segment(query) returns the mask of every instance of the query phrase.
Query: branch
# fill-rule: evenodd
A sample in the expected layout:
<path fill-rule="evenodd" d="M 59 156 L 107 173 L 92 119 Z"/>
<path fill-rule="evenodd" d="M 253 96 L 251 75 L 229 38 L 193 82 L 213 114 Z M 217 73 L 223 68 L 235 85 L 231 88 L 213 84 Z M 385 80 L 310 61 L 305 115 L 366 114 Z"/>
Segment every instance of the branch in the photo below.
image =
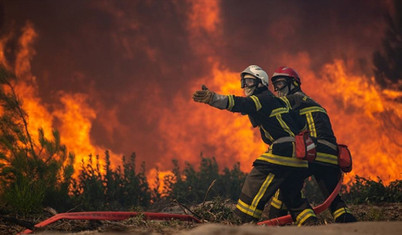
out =
<path fill-rule="evenodd" d="M 31 152 L 36 159 L 36 153 L 35 155 L 34 147 L 31 136 L 28 130 L 28 123 L 24 115 L 24 113 L 18 100 L 14 88 L 11 83 L 7 80 L 5 80 L 5 84 L 6 84 L 10 87 L 13 97 L 15 101 L 18 113 L 23 122 L 24 125 L 24 129 L 28 139 L 31 150 Z"/>

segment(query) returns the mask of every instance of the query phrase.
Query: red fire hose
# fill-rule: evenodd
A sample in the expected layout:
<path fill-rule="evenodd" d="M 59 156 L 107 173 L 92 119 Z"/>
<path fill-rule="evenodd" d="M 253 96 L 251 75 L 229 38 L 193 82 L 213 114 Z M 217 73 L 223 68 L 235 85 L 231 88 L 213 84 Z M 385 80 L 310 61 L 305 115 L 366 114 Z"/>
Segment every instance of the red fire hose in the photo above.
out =
<path fill-rule="evenodd" d="M 140 212 L 122 212 L 100 211 L 96 211 L 94 212 L 80 212 L 62 213 L 58 214 L 39 223 L 34 226 L 36 228 L 40 228 L 55 222 L 60 219 L 81 220 L 124 220 L 134 216 L 143 215 L 145 219 L 158 220 L 166 220 L 177 219 L 183 221 L 190 221 L 198 223 L 202 222 L 198 219 L 189 215 L 172 214 L 164 213 Z M 337 185 L 330 196 L 321 204 L 313 208 L 316 214 L 318 214 L 327 209 L 334 199 L 339 192 L 342 184 L 343 177 L 341 177 Z M 293 221 L 290 215 L 284 216 L 264 221 L 257 223 L 258 225 L 262 225 L 275 226 L 288 224 L 293 222 Z M 29 234 L 34 231 L 27 229 L 20 234 Z"/>
<path fill-rule="evenodd" d="M 134 216 L 143 215 L 145 219 L 158 220 L 166 220 L 177 219 L 183 221 L 191 221 L 199 223 L 202 222 L 195 217 L 188 215 L 173 214 L 163 213 L 139 212 L 122 212 L 100 211 L 96 211 L 94 212 L 82 212 L 62 213 L 58 214 L 39 223 L 34 226 L 36 228 L 40 228 L 55 222 L 60 219 L 81 220 L 124 220 Z M 32 233 L 32 230 L 27 229 L 20 234 L 28 234 Z"/>
<path fill-rule="evenodd" d="M 313 208 L 314 212 L 317 214 L 319 214 L 328 208 L 338 194 L 340 190 L 342 184 L 343 176 L 341 176 L 339 181 L 337 185 L 329 197 L 321 204 Z M 293 222 L 293 220 L 290 215 L 285 215 L 287 216 L 284 216 L 268 220 L 262 221 L 256 224 L 260 225 L 277 226 L 289 224 Z"/>

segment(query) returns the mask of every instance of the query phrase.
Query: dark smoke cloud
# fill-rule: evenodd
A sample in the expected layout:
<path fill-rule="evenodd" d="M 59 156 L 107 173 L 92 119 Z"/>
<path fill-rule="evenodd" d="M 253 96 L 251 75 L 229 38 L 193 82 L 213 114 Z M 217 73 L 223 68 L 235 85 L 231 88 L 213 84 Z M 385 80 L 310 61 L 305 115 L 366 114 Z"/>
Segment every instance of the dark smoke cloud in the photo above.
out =
<path fill-rule="evenodd" d="M 222 11 L 224 20 L 225 34 L 232 38 L 228 44 L 230 56 L 226 56 L 225 63 L 235 67 L 258 59 L 265 67 L 278 66 L 278 57 L 285 52 L 295 56 L 300 52 L 308 52 L 312 61 L 312 68 L 318 68 L 335 58 L 351 58 L 360 60 L 363 67 L 371 62 L 371 52 L 379 46 L 379 41 L 383 33 L 384 21 L 383 16 L 387 9 L 385 2 L 372 0 L 368 1 L 361 0 L 355 1 L 315 1 L 311 0 L 305 1 L 290 0 L 284 1 L 246 1 L 236 0 L 234 1 L 223 1 Z M 371 70 L 367 66 L 359 69 L 363 71 Z"/>
<path fill-rule="evenodd" d="M 400 65 L 402 64 L 402 2 L 398 1 L 394 1 L 395 3 L 395 14 L 387 14 L 387 29 L 384 37 L 382 41 L 382 50 L 374 52 L 373 59 L 373 63 L 375 67 L 374 71 L 376 80 L 382 87 L 389 88 L 397 90 L 402 91 L 402 69 Z M 398 100 L 401 102 L 401 98 Z"/>
<path fill-rule="evenodd" d="M 18 31 L 30 20 L 39 35 L 34 45 L 36 54 L 32 61 L 32 73 L 37 77 L 41 96 L 46 103 L 56 102 L 58 91 L 85 93 L 89 95 L 91 104 L 97 111 L 97 118 L 93 124 L 92 137 L 95 143 L 117 152 L 128 154 L 135 150 L 140 159 L 163 158 L 163 151 L 169 150 L 156 148 L 160 134 L 157 128 L 158 120 L 155 114 L 159 108 L 170 107 L 174 96 L 179 93 L 189 96 L 191 92 L 188 88 L 190 81 L 208 75 L 211 71 L 205 55 L 200 55 L 191 45 L 186 15 L 190 12 L 191 1 L 92 1 L 70 0 L 59 1 L 49 0 L 33 1 L 12 0 L 3 2 L 4 16 L 0 18 L 5 20 L 3 24 L 12 25 L 14 30 Z M 283 53 L 294 54 L 300 52 L 307 52 L 312 60 L 311 66 L 318 67 L 337 58 L 352 58 L 360 60 L 363 71 L 370 73 L 370 55 L 379 46 L 383 27 L 383 14 L 387 10 L 383 1 L 368 0 L 344 1 L 301 1 L 293 0 L 281 1 L 231 0 L 221 2 L 220 10 L 222 22 L 219 26 L 223 33 L 219 47 L 213 48 L 214 54 L 221 64 L 234 71 L 239 71 L 249 64 L 255 63 L 268 68 L 268 72 L 272 73 L 274 67 L 281 65 L 278 56 Z M 111 128 L 106 127 L 114 118 L 119 123 Z M 146 163 L 152 167 L 152 162 Z"/>

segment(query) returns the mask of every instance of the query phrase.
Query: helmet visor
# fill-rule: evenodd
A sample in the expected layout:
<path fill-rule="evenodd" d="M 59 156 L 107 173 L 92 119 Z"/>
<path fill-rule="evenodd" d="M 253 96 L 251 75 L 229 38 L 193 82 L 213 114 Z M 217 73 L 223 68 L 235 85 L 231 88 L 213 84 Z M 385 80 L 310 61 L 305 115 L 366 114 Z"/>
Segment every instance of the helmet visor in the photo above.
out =
<path fill-rule="evenodd" d="M 241 88 L 250 87 L 248 88 L 252 87 L 257 86 L 259 82 L 259 79 L 253 78 L 242 78 L 241 81 Z"/>
<path fill-rule="evenodd" d="M 288 83 L 286 79 L 278 79 L 273 82 L 274 90 L 277 91 L 281 90 L 287 86 L 288 86 Z"/>

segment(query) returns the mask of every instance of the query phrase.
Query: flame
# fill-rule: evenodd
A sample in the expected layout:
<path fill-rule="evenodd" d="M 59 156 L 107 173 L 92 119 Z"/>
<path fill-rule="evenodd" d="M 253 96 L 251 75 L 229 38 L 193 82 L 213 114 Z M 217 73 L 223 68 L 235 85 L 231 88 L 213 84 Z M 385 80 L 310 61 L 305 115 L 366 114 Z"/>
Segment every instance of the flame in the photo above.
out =
<path fill-rule="evenodd" d="M 151 168 L 146 175 L 150 188 L 158 190 L 159 193 L 161 193 L 161 196 L 166 196 L 164 195 L 165 191 L 164 190 L 166 186 L 164 182 L 165 177 L 174 175 L 172 171 L 169 170 L 165 171 L 160 171 L 155 168 Z"/>
<path fill-rule="evenodd" d="M 395 101 L 394 97 L 402 97 L 402 93 L 395 91 L 381 90 L 369 81 L 373 79 L 348 73 L 342 61 L 338 60 L 331 64 L 327 64 L 321 69 L 323 77 L 319 78 L 314 76 L 312 71 L 308 72 L 312 77 L 302 77 L 304 91 L 326 108 L 331 120 L 334 131 L 339 143 L 348 145 L 353 157 L 353 171 L 346 175 L 346 181 L 352 180 L 356 174 L 363 177 L 375 179 L 378 175 L 386 184 L 401 177 L 401 165 L 398 160 L 402 158 L 402 137 L 401 132 L 402 104 Z M 164 143 L 169 146 L 172 153 L 167 155 L 167 159 L 178 157 L 195 165 L 200 159 L 195 155 L 196 151 L 203 152 L 210 156 L 216 156 L 219 165 L 230 167 L 236 162 L 240 162 L 242 171 L 249 171 L 255 158 L 269 147 L 260 141 L 259 132 L 252 128 L 247 117 L 241 115 L 215 109 L 205 105 L 192 102 L 189 97 L 178 96 L 174 100 L 175 107 L 163 111 L 163 117 L 160 121 L 160 128 L 164 134 Z M 199 89 L 200 84 L 205 83 L 212 90 L 222 94 L 232 94 L 241 95 L 239 79 L 239 72 L 233 72 L 220 68 L 216 64 L 213 68 L 213 79 L 201 78 L 192 86 L 191 91 Z"/>
<path fill-rule="evenodd" d="M 174 101 L 174 107 L 165 108 L 160 116 L 159 127 L 163 134 L 162 148 L 169 146 L 169 151 L 166 155 L 165 159 L 161 165 L 165 165 L 173 158 L 179 158 L 196 165 L 198 164 L 199 158 L 197 153 L 203 152 L 207 156 L 217 156 L 218 165 L 231 167 L 237 162 L 244 164 L 242 170 L 249 170 L 251 166 L 252 161 L 267 148 L 262 142 L 259 137 L 251 127 L 248 117 L 241 115 L 215 109 L 207 105 L 196 103 L 191 100 L 189 96 L 178 95 Z M 215 67 L 213 71 L 213 80 L 206 82 L 208 78 L 200 78 L 210 89 L 221 93 L 232 94 L 234 93 L 241 94 L 241 89 L 234 89 L 240 86 L 240 81 L 238 73 L 235 73 Z M 191 91 L 199 90 L 201 82 L 198 81 L 192 86 Z"/>
<path fill-rule="evenodd" d="M 170 162 L 174 158 L 197 165 L 200 159 L 200 152 L 209 157 L 215 156 L 220 167 L 232 167 L 236 162 L 240 162 L 242 171 L 249 172 L 253 161 L 269 147 L 262 142 L 258 130 L 251 127 L 247 116 L 219 110 L 191 101 L 191 94 L 203 84 L 207 85 L 211 90 L 223 94 L 243 95 L 240 87 L 239 74 L 248 64 L 234 71 L 223 64 L 220 59 L 222 55 L 217 55 L 216 48 L 230 42 L 223 33 L 220 5 L 220 1 L 187 1 L 190 7 L 186 21 L 188 43 L 195 56 L 194 60 L 206 63 L 209 67 L 203 74 L 189 81 L 189 85 L 176 94 L 170 107 L 154 107 L 160 97 L 162 88 L 154 84 L 142 88 L 150 92 L 149 98 L 142 100 L 147 114 L 156 124 L 158 136 L 157 147 L 164 150 L 163 157 L 149 159 L 146 163 L 159 168 L 159 182 L 163 183 L 163 177 L 170 174 Z M 285 51 L 275 56 L 275 62 L 295 68 L 301 76 L 303 90 L 327 109 L 339 143 L 347 144 L 352 152 L 354 163 L 354 169 L 346 178 L 350 181 L 354 175 L 371 178 L 379 176 L 387 183 L 393 180 L 401 178 L 401 166 L 398 161 L 401 157 L 401 117 L 401 92 L 392 90 L 382 90 L 375 83 L 373 77 L 367 77 L 353 70 L 354 64 L 349 61 L 336 60 L 314 69 L 308 53 L 302 51 L 295 54 L 289 54 Z M 36 140 L 39 126 L 45 129 L 45 134 L 50 134 L 53 129 L 59 129 L 62 143 L 70 150 L 77 154 L 75 167 L 79 170 L 81 160 L 90 154 L 98 154 L 103 152 L 105 148 L 94 143 L 91 137 L 91 129 L 95 120 L 100 121 L 109 134 L 124 125 L 119 123 L 118 108 L 112 108 L 101 118 L 99 114 L 100 108 L 89 104 L 89 94 L 56 92 L 57 97 L 48 103 L 39 98 L 36 77 L 31 74 L 31 61 L 35 53 L 33 43 L 38 36 L 32 23 L 27 23 L 19 39 L 16 60 L 9 63 L 4 53 L 6 42 L 12 39 L 13 35 L 7 35 L 0 39 L 0 62 L 16 73 L 19 79 L 15 89 L 24 101 L 23 107 L 29 115 L 29 129 Z M 273 38 L 278 40 L 295 36 L 298 21 L 294 18 L 283 18 L 266 30 L 272 34 Z M 135 55 L 133 47 L 144 47 L 151 61 L 156 63 L 159 51 L 151 46 L 147 41 L 147 36 L 140 35 L 140 43 L 133 44 L 127 39 L 116 40 L 126 49 L 122 56 L 131 60 Z M 150 184 L 156 187 L 153 183 L 157 173 L 156 168 L 152 168 L 147 173 Z M 111 153 L 111 158 L 114 165 L 121 163 L 117 154 Z M 131 22 L 133 31 L 141 26 L 140 22 Z M 273 70 L 272 65 L 258 64 L 268 71 Z M 282 34 L 276 34 L 280 27 Z M 116 130 L 129 132 L 132 130 Z"/>
<path fill-rule="evenodd" d="M 326 107 L 332 121 L 334 130 L 339 142 L 347 144 L 352 152 L 354 162 L 352 174 L 347 175 L 347 179 L 351 179 L 356 173 L 360 176 L 371 178 L 381 177 L 385 183 L 401 178 L 402 170 L 401 165 L 398 160 L 402 158 L 402 124 L 402 111 L 401 113 L 402 104 L 396 101 L 395 97 L 402 97 L 402 92 L 385 90 L 383 91 L 373 83 L 374 79 L 349 73 L 343 61 L 337 60 L 332 64 L 328 64 L 323 67 L 323 75 L 322 88 L 315 92 L 318 100 Z"/>
<path fill-rule="evenodd" d="M 401 103 L 396 101 L 402 97 L 400 92 L 388 90 L 382 90 L 373 82 L 374 78 L 354 73 L 352 61 L 345 65 L 341 59 L 327 64 L 317 70 L 311 70 L 311 61 L 307 52 L 300 52 L 295 55 L 284 52 L 282 56 L 278 56 L 278 61 L 295 68 L 302 76 L 303 90 L 327 109 L 334 131 L 339 143 L 347 144 L 352 152 L 354 164 L 354 170 L 346 176 L 346 180 L 352 180 L 355 175 L 370 178 L 380 177 L 385 184 L 401 177 L 401 166 L 398 161 L 401 157 L 402 150 L 401 131 Z M 208 55 L 208 61 L 211 65 L 211 75 L 207 77 L 202 77 L 196 80 L 186 95 L 178 94 L 174 100 L 174 107 L 167 108 L 161 111 L 159 125 L 163 140 L 162 148 L 169 148 L 166 158 L 159 163 L 165 166 L 167 159 L 178 158 L 197 165 L 198 159 L 194 152 L 205 152 L 210 156 L 217 156 L 218 165 L 229 167 L 236 162 L 240 162 L 242 171 L 249 171 L 252 163 L 256 157 L 268 148 L 260 139 L 259 132 L 252 128 L 247 118 L 240 115 L 214 109 L 205 105 L 193 103 L 190 98 L 190 93 L 200 88 L 200 84 L 206 84 L 210 89 L 219 93 L 241 95 L 239 80 L 239 71 L 230 71 L 219 63 L 219 59 Z M 221 43 L 219 25 L 219 9 L 214 5 L 209 9 L 215 9 L 209 14 L 205 14 L 195 4 L 189 18 L 189 26 L 190 38 L 200 56 L 205 54 L 205 51 L 211 52 L 213 47 Z M 198 38 L 202 30 L 206 31 L 213 40 L 203 41 Z M 289 33 L 294 32 L 289 27 Z"/>
<path fill-rule="evenodd" d="M 96 111 L 87 104 L 87 95 L 83 94 L 71 94 L 59 92 L 59 101 L 62 105 L 46 104 L 39 97 L 36 77 L 31 74 L 31 61 L 35 52 L 32 45 L 37 36 L 37 34 L 32 24 L 28 22 L 23 29 L 18 41 L 19 48 L 16 54 L 15 65 L 12 69 L 4 55 L 4 44 L 12 37 L 4 38 L 0 41 L 0 49 L 2 49 L 0 55 L 0 63 L 14 71 L 18 79 L 15 85 L 16 94 L 23 100 L 22 107 L 28 115 L 28 130 L 34 141 L 38 140 L 39 134 L 38 129 L 43 128 L 46 139 L 51 137 L 52 130 L 57 129 L 60 133 L 61 143 L 66 145 L 68 150 L 76 154 L 74 166 L 76 170 L 75 175 L 77 177 L 81 164 L 81 160 L 92 154 L 104 153 L 105 149 L 99 146 L 92 144 L 90 133 L 93 120 L 96 118 Z M 112 166 L 120 164 L 120 159 L 116 154 L 111 152 Z M 103 157 L 100 157 L 100 164 L 104 163 Z M 57 121 L 60 124 L 56 125 Z"/>

